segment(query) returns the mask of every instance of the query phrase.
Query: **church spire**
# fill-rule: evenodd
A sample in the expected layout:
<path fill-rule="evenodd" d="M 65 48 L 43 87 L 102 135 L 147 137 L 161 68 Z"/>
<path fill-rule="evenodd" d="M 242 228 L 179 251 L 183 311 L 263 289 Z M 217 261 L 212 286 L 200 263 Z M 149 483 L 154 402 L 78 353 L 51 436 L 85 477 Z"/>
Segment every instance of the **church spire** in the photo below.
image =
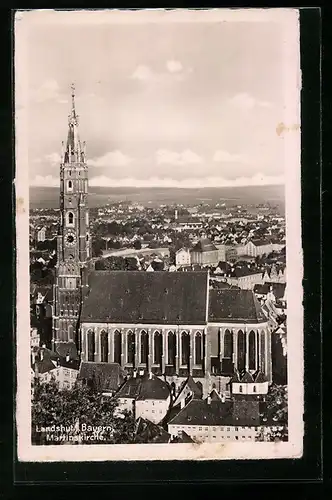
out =
<path fill-rule="evenodd" d="M 67 143 L 67 147 L 66 149 L 69 156 L 69 161 L 73 155 L 80 155 L 81 151 L 81 146 L 78 131 L 78 115 L 76 114 L 75 101 L 75 87 L 72 83 L 71 88 L 72 106 L 71 113 L 68 118 L 68 126 L 69 124 Z"/>

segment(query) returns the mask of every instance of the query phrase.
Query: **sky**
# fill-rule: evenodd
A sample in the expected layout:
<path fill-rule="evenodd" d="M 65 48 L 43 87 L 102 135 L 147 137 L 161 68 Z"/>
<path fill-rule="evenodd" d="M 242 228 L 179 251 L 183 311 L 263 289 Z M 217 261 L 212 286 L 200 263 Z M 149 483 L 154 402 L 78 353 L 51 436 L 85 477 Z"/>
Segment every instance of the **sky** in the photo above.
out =
<path fill-rule="evenodd" d="M 285 162 L 284 137 L 276 132 L 279 124 L 285 121 L 285 46 L 281 22 L 245 22 L 238 20 L 223 22 L 159 22 L 158 16 L 148 22 L 133 23 L 109 21 L 101 23 L 89 22 L 89 12 L 84 23 L 74 22 L 73 13 L 67 13 L 65 21 L 43 20 L 27 23 L 26 38 L 26 77 L 24 82 L 27 102 L 28 156 L 30 185 L 57 186 L 59 181 L 61 142 L 66 140 L 71 101 L 71 83 L 76 83 L 76 109 L 79 116 L 80 139 L 86 141 L 90 186 L 171 186 L 178 187 L 279 184 L 284 181 Z M 129 17 L 136 12 L 126 12 Z"/>

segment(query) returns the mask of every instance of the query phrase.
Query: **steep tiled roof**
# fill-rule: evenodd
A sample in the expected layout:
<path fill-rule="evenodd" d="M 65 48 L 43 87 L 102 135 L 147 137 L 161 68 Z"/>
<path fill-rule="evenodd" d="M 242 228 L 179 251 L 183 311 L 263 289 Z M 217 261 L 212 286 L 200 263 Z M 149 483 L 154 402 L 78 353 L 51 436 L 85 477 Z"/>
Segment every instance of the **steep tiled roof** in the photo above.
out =
<path fill-rule="evenodd" d="M 192 250 L 194 252 L 201 252 L 216 251 L 217 249 L 215 245 L 208 239 L 202 239 L 198 241 L 198 242 L 194 247 Z"/>
<path fill-rule="evenodd" d="M 209 396 L 211 399 L 211 401 L 222 401 L 222 399 L 215 389 L 213 389 L 210 394 Z"/>
<path fill-rule="evenodd" d="M 146 400 L 150 399 L 157 400 L 166 400 L 170 395 L 170 391 L 167 383 L 157 377 L 153 375 L 151 379 L 147 374 L 142 377 L 138 376 L 135 378 L 131 378 L 127 380 L 117 393 L 116 396 L 118 398 L 126 398 L 138 400 Z"/>
<path fill-rule="evenodd" d="M 184 431 L 180 431 L 182 432 L 171 441 L 173 443 L 194 443 L 193 439 Z"/>
<path fill-rule="evenodd" d="M 257 299 L 251 290 L 234 289 L 228 288 L 230 289 L 214 289 L 209 291 L 209 322 L 241 322 L 245 321 L 258 323 L 267 321 L 265 316 Z"/>
<path fill-rule="evenodd" d="M 202 391 L 199 386 L 198 386 L 194 380 L 191 375 L 183 382 L 183 383 L 181 388 L 176 398 L 175 397 L 174 405 L 177 405 L 178 402 L 181 398 L 186 388 L 189 388 L 191 391 L 194 399 L 201 399 L 202 397 Z"/>
<path fill-rule="evenodd" d="M 148 420 L 141 418 L 139 418 L 137 426 L 135 442 L 138 443 L 168 443 L 171 437 L 169 433 L 159 425 L 155 424 Z"/>
<path fill-rule="evenodd" d="M 168 423 L 171 425 L 225 425 L 232 423 L 232 410 L 233 404 L 229 400 L 223 403 L 219 401 L 211 401 L 210 405 L 206 400 L 192 400 Z"/>
<path fill-rule="evenodd" d="M 255 383 L 262 383 L 267 382 L 267 379 L 265 375 L 260 371 L 255 375 Z"/>
<path fill-rule="evenodd" d="M 249 372 L 245 372 L 241 379 L 241 384 L 242 382 L 245 383 L 253 383 L 253 381 L 254 381 L 252 376 Z"/>
<path fill-rule="evenodd" d="M 117 390 L 122 383 L 124 379 L 124 375 L 122 370 L 119 364 L 115 363 L 107 363 L 99 362 L 101 363 L 89 362 L 82 362 L 79 372 L 78 377 L 79 380 L 85 380 L 90 381 L 95 380 L 100 386 L 101 390 L 106 391 L 113 391 Z"/>
<path fill-rule="evenodd" d="M 69 354 L 70 358 L 76 360 L 78 359 L 78 356 L 76 344 L 73 342 L 61 342 L 56 345 L 56 351 L 59 356 L 64 358 Z"/>
<path fill-rule="evenodd" d="M 92 321 L 119 323 L 186 324 L 204 324 L 206 312 L 206 300 L 208 276 L 206 272 L 195 272 L 173 273 L 158 271 L 151 273 L 136 271 L 129 272 L 123 271 L 95 271 L 90 274 L 90 292 L 84 301 L 81 322 L 94 322 Z"/>
<path fill-rule="evenodd" d="M 43 358 L 43 360 L 38 360 L 32 365 L 32 369 L 36 372 L 43 374 L 52 370 L 56 368 L 55 364 L 52 362 L 50 358 Z"/>

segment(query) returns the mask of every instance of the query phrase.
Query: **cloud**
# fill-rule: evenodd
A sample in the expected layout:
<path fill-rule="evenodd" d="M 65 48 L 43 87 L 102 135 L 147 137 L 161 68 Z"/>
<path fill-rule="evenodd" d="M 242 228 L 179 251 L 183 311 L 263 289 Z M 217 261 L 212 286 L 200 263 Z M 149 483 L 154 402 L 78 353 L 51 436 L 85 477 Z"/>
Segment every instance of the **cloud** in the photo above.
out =
<path fill-rule="evenodd" d="M 197 154 L 190 150 L 186 150 L 180 153 L 172 151 L 166 150 L 158 150 L 156 153 L 157 164 L 169 164 L 178 165 L 195 164 L 202 163 L 203 159 Z"/>
<path fill-rule="evenodd" d="M 192 188 L 194 189 L 206 187 L 236 187 L 274 185 L 283 185 L 285 182 L 284 176 L 267 176 L 259 173 L 251 177 L 241 177 L 234 179 L 225 179 L 221 177 L 209 177 L 205 179 L 189 178 L 181 180 L 181 181 L 169 178 L 165 178 L 151 177 L 147 179 L 126 178 L 120 179 L 115 179 L 105 176 L 97 176 L 90 179 L 89 186 L 94 187 L 108 187 L 112 188 L 123 187 L 131 187 L 146 188 L 150 187 L 171 188 Z M 51 175 L 43 176 L 37 175 L 30 185 L 40 187 L 59 187 L 59 178 Z"/>
<path fill-rule="evenodd" d="M 152 70 L 148 67 L 143 65 L 139 65 L 133 73 L 131 78 L 134 79 L 141 81 L 149 81 L 153 79 L 155 75 L 154 74 Z"/>
<path fill-rule="evenodd" d="M 108 152 L 102 156 L 88 161 L 88 164 L 95 167 L 121 166 L 125 166 L 131 163 L 133 159 L 118 150 Z"/>
<path fill-rule="evenodd" d="M 57 165 L 59 165 L 61 161 L 61 157 L 60 154 L 56 153 L 53 153 L 46 155 L 45 158 L 46 161 L 52 164 L 52 166 Z"/>
<path fill-rule="evenodd" d="M 244 155 L 237 154 L 233 154 L 223 150 L 218 150 L 214 153 L 213 160 L 214 162 L 218 162 L 231 163 L 235 162 L 238 163 L 248 163 L 248 159 L 243 156 Z"/>
<path fill-rule="evenodd" d="M 256 107 L 271 108 L 272 107 L 272 103 L 255 99 L 254 97 L 247 93 L 239 93 L 231 98 L 230 103 L 231 101 L 231 104 L 238 108 L 246 110 L 251 110 L 255 108 Z"/>
<path fill-rule="evenodd" d="M 177 73 L 182 71 L 183 69 L 183 67 L 181 62 L 176 60 L 170 60 L 166 62 L 166 66 L 167 70 L 171 73 Z"/>
<path fill-rule="evenodd" d="M 142 65 L 137 66 L 131 76 L 132 79 L 137 80 L 143 82 L 159 82 L 178 81 L 182 81 L 186 74 L 192 73 L 192 68 L 185 69 L 180 61 L 176 60 L 169 60 L 165 63 L 166 71 L 159 72 L 154 70 L 148 66 Z"/>
<path fill-rule="evenodd" d="M 60 97 L 59 86 L 56 80 L 54 79 L 49 79 L 45 81 L 41 84 L 41 85 L 35 92 L 35 100 L 38 102 L 43 102 L 51 100 L 60 102 L 64 100 Z"/>
<path fill-rule="evenodd" d="M 163 178 L 153 177 L 146 179 L 124 178 L 126 179 L 113 179 L 106 176 L 100 176 L 94 177 L 88 182 L 91 187 L 131 187 L 146 188 L 150 187 L 171 188 L 192 188 L 194 189 L 206 187 L 238 187 L 253 186 L 276 185 L 282 185 L 285 181 L 283 176 L 266 176 L 262 174 L 257 174 L 252 177 L 243 177 L 235 179 L 226 179 L 219 177 L 209 177 L 205 179 L 190 178 L 184 179 L 180 181 L 169 178 Z"/>
<path fill-rule="evenodd" d="M 59 187 L 60 185 L 60 181 L 58 176 L 54 176 L 50 175 L 45 176 L 37 175 L 34 179 L 30 184 L 31 186 L 44 187 Z"/>

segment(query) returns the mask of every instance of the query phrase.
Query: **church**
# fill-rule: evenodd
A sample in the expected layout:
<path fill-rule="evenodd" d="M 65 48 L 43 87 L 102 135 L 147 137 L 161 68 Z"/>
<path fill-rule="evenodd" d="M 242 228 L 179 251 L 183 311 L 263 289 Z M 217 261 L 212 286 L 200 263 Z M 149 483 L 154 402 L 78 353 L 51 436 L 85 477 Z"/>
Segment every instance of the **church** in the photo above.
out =
<path fill-rule="evenodd" d="M 171 272 L 157 271 L 150 273 L 143 271 L 97 271 L 93 269 L 89 228 L 88 189 L 88 170 L 85 143 L 81 143 L 78 132 L 78 117 L 75 107 L 75 93 L 72 87 L 72 108 L 69 117 L 67 142 L 63 143 L 60 170 L 60 221 L 57 239 L 57 259 L 54 289 L 53 329 L 52 338 L 53 349 L 64 356 L 74 346 L 82 362 L 117 363 L 130 375 L 134 370 L 151 372 L 177 387 L 190 375 L 201 383 L 205 393 L 214 385 L 226 391 L 234 372 L 253 375 L 259 373 L 268 383 L 272 383 L 271 348 L 271 334 L 266 316 L 252 291 L 232 288 L 211 289 L 208 271 Z"/>

